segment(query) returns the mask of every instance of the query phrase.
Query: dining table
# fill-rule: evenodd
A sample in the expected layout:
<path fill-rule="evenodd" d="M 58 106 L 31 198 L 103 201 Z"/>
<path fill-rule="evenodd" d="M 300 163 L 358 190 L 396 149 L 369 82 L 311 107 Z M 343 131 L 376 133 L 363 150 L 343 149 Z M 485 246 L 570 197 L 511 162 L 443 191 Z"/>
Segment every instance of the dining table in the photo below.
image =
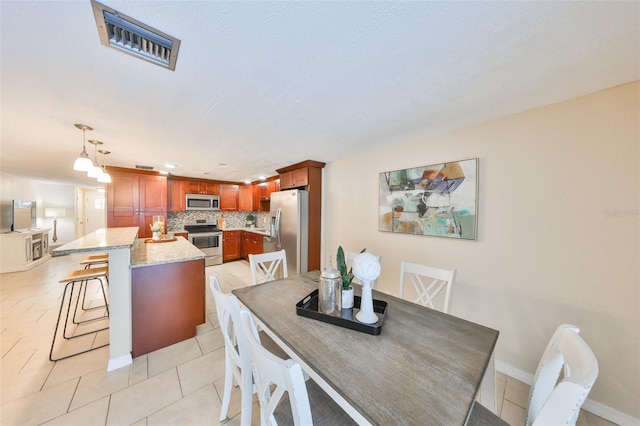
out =
<path fill-rule="evenodd" d="M 376 335 L 297 314 L 296 305 L 318 288 L 320 271 L 313 271 L 282 279 L 236 289 L 231 292 L 251 311 L 257 324 L 294 360 L 299 363 L 305 372 L 359 424 L 386 425 L 463 425 L 467 422 L 487 368 L 492 368 L 493 353 L 499 334 L 497 330 L 407 301 L 373 289 L 373 299 L 387 303 L 379 335 Z M 356 296 L 361 294 L 361 286 L 354 285 Z"/>

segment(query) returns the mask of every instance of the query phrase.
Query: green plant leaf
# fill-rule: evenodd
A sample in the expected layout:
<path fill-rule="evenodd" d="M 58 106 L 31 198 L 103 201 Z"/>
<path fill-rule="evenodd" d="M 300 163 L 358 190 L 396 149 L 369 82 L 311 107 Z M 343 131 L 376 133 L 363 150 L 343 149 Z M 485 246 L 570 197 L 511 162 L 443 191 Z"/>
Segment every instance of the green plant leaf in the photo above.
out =
<path fill-rule="evenodd" d="M 336 259 L 337 265 L 341 275 L 342 279 L 343 289 L 347 289 L 349 288 L 354 277 L 353 273 L 351 268 L 347 271 L 345 254 L 343 248 L 339 245 L 337 252 Z M 366 251 L 366 247 L 359 252 L 362 253 Z"/>

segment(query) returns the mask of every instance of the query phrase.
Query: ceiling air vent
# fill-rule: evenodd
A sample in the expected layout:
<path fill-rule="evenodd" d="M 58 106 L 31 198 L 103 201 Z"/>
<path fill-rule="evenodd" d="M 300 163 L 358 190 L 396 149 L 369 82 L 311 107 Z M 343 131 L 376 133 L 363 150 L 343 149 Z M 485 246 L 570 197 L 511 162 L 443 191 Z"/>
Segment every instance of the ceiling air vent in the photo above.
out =
<path fill-rule="evenodd" d="M 180 42 L 181 41 L 93 0 L 91 0 L 93 10 L 101 43 L 103 46 L 111 47 L 171 70 L 175 70 L 176 63 Z"/>
<path fill-rule="evenodd" d="M 136 165 L 135 167 L 136 169 L 152 171 L 155 168 L 152 166 Z"/>

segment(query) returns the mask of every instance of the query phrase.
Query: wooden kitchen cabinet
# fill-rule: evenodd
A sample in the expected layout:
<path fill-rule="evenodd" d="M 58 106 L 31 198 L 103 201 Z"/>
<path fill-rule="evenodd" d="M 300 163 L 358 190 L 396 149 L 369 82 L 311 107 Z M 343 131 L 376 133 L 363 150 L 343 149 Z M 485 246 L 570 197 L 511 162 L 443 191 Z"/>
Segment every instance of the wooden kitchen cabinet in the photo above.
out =
<path fill-rule="evenodd" d="M 242 242 L 242 258 L 248 261 L 249 259 L 249 254 L 259 254 L 263 253 L 263 235 L 248 231 L 243 231 Z"/>
<path fill-rule="evenodd" d="M 185 187 L 187 182 L 182 180 L 172 179 L 168 179 L 168 211 L 177 212 L 184 211 L 186 207 L 186 198 L 185 196 L 186 192 Z"/>
<path fill-rule="evenodd" d="M 185 193 L 196 194 L 219 195 L 220 189 L 220 185 L 216 183 L 211 182 L 199 181 L 195 181 L 186 181 L 185 189 Z"/>
<path fill-rule="evenodd" d="M 306 186 L 309 184 L 309 180 L 308 167 L 304 167 L 286 172 L 280 174 L 280 187 L 283 189 L 291 189 Z"/>
<path fill-rule="evenodd" d="M 220 187 L 220 211 L 238 211 L 238 195 L 239 185 L 221 184 Z"/>
<path fill-rule="evenodd" d="M 279 180 L 272 180 L 270 181 L 257 183 L 253 185 L 253 204 L 255 211 L 266 212 L 270 211 L 270 205 L 271 193 L 275 192 L 279 190 Z"/>
<path fill-rule="evenodd" d="M 242 212 L 251 212 L 255 211 L 253 201 L 253 185 L 240 185 L 238 192 L 238 210 Z"/>
<path fill-rule="evenodd" d="M 154 215 L 160 215 L 164 217 L 166 224 L 167 208 L 167 176 L 115 171 L 112 167 L 109 171 L 112 178 L 112 183 L 107 185 L 107 227 L 139 227 L 139 238 L 151 237 L 151 231 L 149 226 L 152 222 Z"/>
<path fill-rule="evenodd" d="M 241 241 L 242 231 L 223 231 L 223 262 L 233 261 L 241 258 Z"/>

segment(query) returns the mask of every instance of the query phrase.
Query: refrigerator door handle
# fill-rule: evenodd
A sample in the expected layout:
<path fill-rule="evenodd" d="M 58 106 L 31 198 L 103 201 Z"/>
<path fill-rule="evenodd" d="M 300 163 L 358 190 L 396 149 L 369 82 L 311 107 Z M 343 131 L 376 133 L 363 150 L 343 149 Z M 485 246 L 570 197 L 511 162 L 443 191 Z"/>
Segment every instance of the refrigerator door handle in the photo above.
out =
<path fill-rule="evenodd" d="M 282 249 L 281 232 L 282 232 L 281 227 L 281 208 L 278 208 L 276 214 L 275 225 L 277 241 L 277 247 L 279 250 Z"/>

